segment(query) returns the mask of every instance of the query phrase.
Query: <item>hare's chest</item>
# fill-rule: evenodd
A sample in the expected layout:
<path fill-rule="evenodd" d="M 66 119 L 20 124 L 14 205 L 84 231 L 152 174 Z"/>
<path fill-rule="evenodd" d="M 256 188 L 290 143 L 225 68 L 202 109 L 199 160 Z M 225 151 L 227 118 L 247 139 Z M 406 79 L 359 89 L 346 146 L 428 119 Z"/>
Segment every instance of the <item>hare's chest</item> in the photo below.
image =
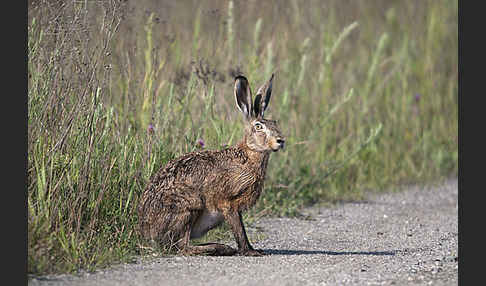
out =
<path fill-rule="evenodd" d="M 238 209 L 240 211 L 246 210 L 254 206 L 260 195 L 263 189 L 263 181 L 257 181 L 248 187 L 233 203 L 234 207 Z"/>
<path fill-rule="evenodd" d="M 205 209 L 196 221 L 192 227 L 190 237 L 191 239 L 196 238 L 202 237 L 204 235 L 210 230 L 223 222 L 224 218 L 223 216 L 220 212 L 214 211 L 212 212 L 206 209 Z"/>

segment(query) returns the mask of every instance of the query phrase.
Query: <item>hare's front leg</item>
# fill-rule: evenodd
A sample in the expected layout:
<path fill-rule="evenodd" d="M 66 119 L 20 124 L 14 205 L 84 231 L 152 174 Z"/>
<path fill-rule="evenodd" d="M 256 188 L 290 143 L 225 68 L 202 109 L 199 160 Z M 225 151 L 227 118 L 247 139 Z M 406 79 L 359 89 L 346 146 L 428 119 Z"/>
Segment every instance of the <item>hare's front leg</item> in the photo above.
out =
<path fill-rule="evenodd" d="M 227 223 L 231 226 L 233 234 L 237 243 L 238 249 L 238 254 L 246 256 L 260 256 L 265 255 L 263 251 L 253 249 L 249 242 L 243 223 L 241 212 L 237 211 L 231 211 L 231 210 L 224 213 L 225 219 Z"/>

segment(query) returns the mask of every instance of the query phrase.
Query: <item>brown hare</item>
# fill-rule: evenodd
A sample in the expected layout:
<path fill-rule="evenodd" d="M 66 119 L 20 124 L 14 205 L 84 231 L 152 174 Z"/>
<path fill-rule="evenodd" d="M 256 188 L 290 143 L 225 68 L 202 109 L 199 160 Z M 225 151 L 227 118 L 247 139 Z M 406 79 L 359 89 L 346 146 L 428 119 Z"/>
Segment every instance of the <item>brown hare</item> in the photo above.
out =
<path fill-rule="evenodd" d="M 138 206 L 139 230 L 143 237 L 166 247 L 175 246 L 182 254 L 195 255 L 199 254 L 212 255 L 231 255 L 262 256 L 264 252 L 253 249 L 248 240 L 242 219 L 242 211 L 247 210 L 255 204 L 263 189 L 269 154 L 283 148 L 285 142 L 275 120 L 264 119 L 264 114 L 271 98 L 273 74 L 268 82 L 258 89 L 253 104 L 251 90 L 247 79 L 242 75 L 235 77 L 234 93 L 238 109 L 245 115 L 245 135 L 237 145 L 216 151 L 208 150 L 189 153 L 170 161 L 154 175 L 142 195 Z M 197 245 L 190 245 L 190 239 L 201 237 L 211 229 L 221 224 L 224 220 L 230 225 L 239 250 L 223 244 L 213 243 Z"/>

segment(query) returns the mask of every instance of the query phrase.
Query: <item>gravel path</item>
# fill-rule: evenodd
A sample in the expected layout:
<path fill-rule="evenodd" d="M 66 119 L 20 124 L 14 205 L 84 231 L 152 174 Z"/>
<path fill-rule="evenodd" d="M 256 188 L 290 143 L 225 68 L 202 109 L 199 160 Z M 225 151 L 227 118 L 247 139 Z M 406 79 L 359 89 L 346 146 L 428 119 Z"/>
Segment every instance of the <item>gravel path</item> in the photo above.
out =
<path fill-rule="evenodd" d="M 253 243 L 255 248 L 266 250 L 270 255 L 262 257 L 174 257 L 158 258 L 152 261 L 133 264 L 119 265 L 107 270 L 73 276 L 63 275 L 29 279 L 29 285 L 234 285 L 458 285 L 458 184 L 456 178 L 440 186 L 431 188 L 413 187 L 403 192 L 369 196 L 366 202 L 343 204 L 328 208 L 312 208 L 304 211 L 310 218 L 305 220 L 293 218 L 261 218 L 254 227 L 247 230 L 251 238 L 256 229 L 263 230 L 264 239 Z"/>

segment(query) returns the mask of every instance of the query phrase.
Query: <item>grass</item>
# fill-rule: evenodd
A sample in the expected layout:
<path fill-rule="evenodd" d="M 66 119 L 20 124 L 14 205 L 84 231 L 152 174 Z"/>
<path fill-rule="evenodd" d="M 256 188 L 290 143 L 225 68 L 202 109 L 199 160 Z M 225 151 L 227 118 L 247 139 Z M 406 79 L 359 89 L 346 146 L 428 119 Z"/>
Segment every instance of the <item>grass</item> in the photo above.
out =
<path fill-rule="evenodd" d="M 197 142 L 202 139 L 209 150 L 238 142 L 243 131 L 232 93 L 233 76 L 240 71 L 247 76 L 254 91 L 275 71 L 272 101 L 266 115 L 278 120 L 287 138 L 287 149 L 271 156 L 264 193 L 253 210 L 244 215 L 248 224 L 263 215 L 296 215 L 302 207 L 321 202 L 360 200 L 366 190 L 384 190 L 410 183 L 431 183 L 458 174 L 458 1 L 375 1 L 371 2 L 325 1 L 286 2 L 286 6 L 274 1 L 259 2 L 204 1 L 42 1 L 29 2 L 28 41 L 28 273 L 35 274 L 74 272 L 80 269 L 89 270 L 131 260 L 150 251 L 136 234 L 138 199 L 150 177 L 169 160 L 184 153 L 202 148 Z M 231 238 L 224 227 L 212 232 L 210 238 Z"/>

